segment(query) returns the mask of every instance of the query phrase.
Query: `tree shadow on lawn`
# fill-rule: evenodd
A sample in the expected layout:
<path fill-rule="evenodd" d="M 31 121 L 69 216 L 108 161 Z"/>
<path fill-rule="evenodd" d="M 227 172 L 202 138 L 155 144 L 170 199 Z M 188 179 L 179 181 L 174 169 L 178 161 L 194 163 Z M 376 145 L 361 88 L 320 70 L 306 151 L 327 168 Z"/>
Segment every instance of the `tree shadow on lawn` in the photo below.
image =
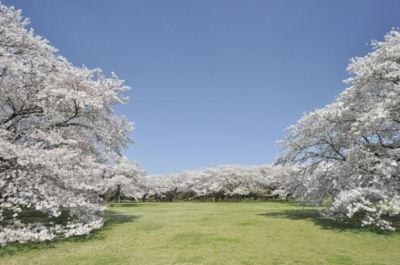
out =
<path fill-rule="evenodd" d="M 359 221 L 355 220 L 335 220 L 331 218 L 322 216 L 316 209 L 303 209 L 299 210 L 288 210 L 271 212 L 260 214 L 258 215 L 270 218 L 277 218 L 295 220 L 303 220 L 310 221 L 319 226 L 323 229 L 332 230 L 336 230 L 341 232 L 345 231 L 349 231 L 354 233 L 367 232 L 375 232 L 373 233 L 388 235 L 393 234 L 393 232 L 385 231 L 379 229 L 374 227 L 368 226 L 364 227 L 360 227 Z"/>
<path fill-rule="evenodd" d="M 133 222 L 140 217 L 135 215 L 123 214 L 113 211 L 107 211 L 105 217 L 105 221 L 103 226 L 99 229 L 93 231 L 87 235 L 74 236 L 67 238 L 56 238 L 51 241 L 38 242 L 16 243 L 10 243 L 3 247 L 0 247 L 0 257 L 7 255 L 12 255 L 29 250 L 38 249 L 46 249 L 55 248 L 57 243 L 62 242 L 83 242 L 93 240 L 104 240 L 106 237 L 104 231 L 110 230 L 114 228 L 114 226 L 130 222 Z"/>
<path fill-rule="evenodd" d="M 114 202 L 109 205 L 111 208 L 114 207 L 118 208 L 121 207 L 140 207 L 157 206 L 158 204 L 158 202 L 122 202 L 120 203 Z"/>

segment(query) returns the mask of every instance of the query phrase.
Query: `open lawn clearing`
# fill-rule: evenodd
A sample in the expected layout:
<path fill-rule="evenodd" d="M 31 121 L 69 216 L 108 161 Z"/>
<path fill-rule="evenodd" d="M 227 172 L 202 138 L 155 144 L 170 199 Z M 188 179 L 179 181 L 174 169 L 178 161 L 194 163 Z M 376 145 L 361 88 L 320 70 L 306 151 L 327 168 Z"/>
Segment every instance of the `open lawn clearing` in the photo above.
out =
<path fill-rule="evenodd" d="M 150 203 L 121 203 L 110 208 L 109 222 L 104 228 L 85 239 L 79 238 L 48 244 L 12 245 L 0 250 L 0 264 L 139 264 L 313 264 L 400 264 L 400 233 L 388 234 L 380 234 L 363 229 L 341 226 L 327 219 L 319 217 L 315 210 L 300 207 L 289 203 L 271 202 L 188 202 Z"/>

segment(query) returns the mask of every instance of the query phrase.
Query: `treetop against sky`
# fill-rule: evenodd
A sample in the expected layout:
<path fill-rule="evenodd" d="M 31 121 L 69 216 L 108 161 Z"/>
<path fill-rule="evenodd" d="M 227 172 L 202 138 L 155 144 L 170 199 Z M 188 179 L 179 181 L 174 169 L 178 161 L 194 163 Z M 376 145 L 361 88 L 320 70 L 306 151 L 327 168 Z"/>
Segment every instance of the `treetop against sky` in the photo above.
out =
<path fill-rule="evenodd" d="M 302 113 L 323 106 L 334 99 L 346 86 L 342 81 L 350 76 L 344 71 L 350 57 L 365 55 L 371 48 L 366 44 L 372 39 L 379 39 L 392 28 L 400 25 L 398 13 L 400 2 L 396 1 L 162 1 L 54 1 L 48 0 L 38 1 L 4 0 L 4 4 L 22 9 L 24 16 L 31 18 L 31 25 L 39 35 L 43 36 L 75 65 L 86 65 L 90 68 L 99 67 L 107 73 L 114 71 L 133 89 L 127 93 L 131 99 L 129 104 L 117 108 L 118 113 L 136 122 L 135 144 L 129 147 L 125 155 L 140 162 L 149 173 L 165 173 L 229 163 L 242 164 L 258 164 L 271 163 L 279 153 L 280 147 L 274 142 L 283 137 L 283 130 L 301 117 Z"/>

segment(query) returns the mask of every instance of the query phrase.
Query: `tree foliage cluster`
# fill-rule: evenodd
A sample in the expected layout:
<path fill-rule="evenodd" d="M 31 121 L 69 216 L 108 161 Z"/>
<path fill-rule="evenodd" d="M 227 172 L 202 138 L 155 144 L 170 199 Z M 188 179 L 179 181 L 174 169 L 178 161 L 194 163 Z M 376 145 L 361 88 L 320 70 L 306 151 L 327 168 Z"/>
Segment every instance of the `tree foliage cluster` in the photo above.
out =
<path fill-rule="evenodd" d="M 91 70 L 84 67 L 76 67 L 58 54 L 56 49 L 49 45 L 47 41 L 26 28 L 28 21 L 22 17 L 20 11 L 0 5 L 0 245 L 12 241 L 45 240 L 60 236 L 68 236 L 85 234 L 103 224 L 102 215 L 104 208 L 100 202 L 99 193 L 104 172 L 112 160 L 119 156 L 122 150 L 130 141 L 129 136 L 133 128 L 132 124 L 124 118 L 117 116 L 113 110 L 114 105 L 127 102 L 122 93 L 128 89 L 114 74 L 107 78 L 100 69 Z M 42 218 L 28 221 L 25 217 L 27 212 L 34 214 L 39 213 L 47 217 L 46 223 Z"/>
<path fill-rule="evenodd" d="M 366 56 L 352 59 L 347 69 L 352 76 L 345 82 L 349 85 L 331 104 L 306 114 L 294 125 L 287 129 L 287 136 L 281 142 L 287 151 L 278 161 L 283 164 L 298 165 L 298 171 L 285 181 L 287 190 L 305 199 L 307 203 L 320 205 L 327 196 L 334 200 L 326 211 L 327 215 L 340 219 L 357 218 L 362 226 L 375 226 L 385 230 L 394 230 L 399 225 L 400 205 L 400 31 L 393 30 L 385 35 L 384 41 L 372 41 L 373 50 Z"/>

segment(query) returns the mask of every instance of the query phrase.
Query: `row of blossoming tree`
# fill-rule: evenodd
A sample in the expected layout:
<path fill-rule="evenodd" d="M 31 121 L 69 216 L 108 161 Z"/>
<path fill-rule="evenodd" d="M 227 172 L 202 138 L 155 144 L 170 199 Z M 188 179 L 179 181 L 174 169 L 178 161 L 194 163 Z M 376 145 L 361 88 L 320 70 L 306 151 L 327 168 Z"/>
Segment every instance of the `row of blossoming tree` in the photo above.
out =
<path fill-rule="evenodd" d="M 186 171 L 178 174 L 156 175 L 149 176 L 133 173 L 137 169 L 136 162 L 125 160 L 120 167 L 117 163 L 115 167 L 128 168 L 129 163 L 132 169 L 124 172 L 118 176 L 112 177 L 104 180 L 109 184 L 105 186 L 104 194 L 116 194 L 116 190 L 124 198 L 145 201 L 147 197 L 156 200 L 166 201 L 181 200 L 211 200 L 215 201 L 224 200 L 233 200 L 237 201 L 249 198 L 255 199 L 260 198 L 285 198 L 288 196 L 282 188 L 280 181 L 288 171 L 284 166 L 251 166 L 229 165 L 222 166 L 200 170 Z"/>

